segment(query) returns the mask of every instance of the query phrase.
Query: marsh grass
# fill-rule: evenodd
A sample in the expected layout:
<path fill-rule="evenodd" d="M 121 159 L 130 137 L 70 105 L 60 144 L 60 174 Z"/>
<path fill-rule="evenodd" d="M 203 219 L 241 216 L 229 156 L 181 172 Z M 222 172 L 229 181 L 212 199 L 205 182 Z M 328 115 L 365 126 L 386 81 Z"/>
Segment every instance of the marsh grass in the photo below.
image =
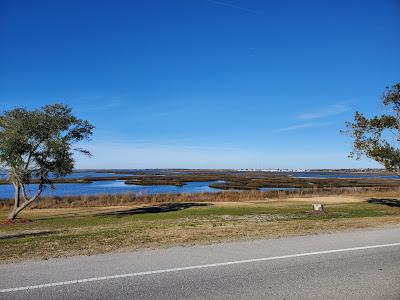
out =
<path fill-rule="evenodd" d="M 312 215 L 311 208 L 312 198 L 305 198 L 308 202 L 293 202 L 289 198 L 282 200 L 260 200 L 249 202 L 217 202 L 209 203 L 199 202 L 187 203 L 177 202 L 173 205 L 164 205 L 162 210 L 154 210 L 161 204 L 153 205 L 143 204 L 111 206 L 31 209 L 23 212 L 21 217 L 29 222 L 0 225 L 0 262 L 8 262 L 66 256 L 79 255 L 150 248 L 209 243 L 224 241 L 263 238 L 273 238 L 286 236 L 318 233 L 386 225 L 400 225 L 400 207 L 387 205 L 378 202 L 342 203 L 333 203 L 326 206 L 326 213 L 321 215 Z M 0 209 L 0 218 L 6 216 L 7 209 Z"/>
<path fill-rule="evenodd" d="M 90 207 L 123 206 L 123 205 L 144 204 L 166 203 L 175 202 L 243 202 L 264 199 L 282 199 L 296 197 L 338 196 L 342 195 L 371 197 L 376 196 L 382 196 L 393 197 L 400 196 L 400 188 L 386 187 L 352 187 L 350 188 L 323 188 L 284 190 L 259 191 L 255 190 L 245 191 L 231 191 L 208 193 L 176 194 L 159 194 L 151 195 L 130 193 L 118 194 L 110 194 L 73 196 L 53 197 L 43 197 L 29 207 L 32 209 L 55 208 Z M 14 204 L 12 199 L 0 199 L 0 209 L 11 209 Z"/>

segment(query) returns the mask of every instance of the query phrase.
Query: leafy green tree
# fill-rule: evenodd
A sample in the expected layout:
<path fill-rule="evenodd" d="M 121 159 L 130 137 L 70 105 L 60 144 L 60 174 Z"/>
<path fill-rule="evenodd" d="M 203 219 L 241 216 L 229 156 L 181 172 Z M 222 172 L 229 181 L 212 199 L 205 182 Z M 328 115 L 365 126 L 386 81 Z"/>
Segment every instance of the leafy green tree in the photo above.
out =
<path fill-rule="evenodd" d="M 17 108 L 4 112 L 0 117 L 0 166 L 8 169 L 8 179 L 15 189 L 15 200 L 14 207 L 8 218 L 13 219 L 25 208 L 41 196 L 45 185 L 54 188 L 52 178 L 62 177 L 72 172 L 74 165 L 73 152 L 77 151 L 90 156 L 90 152 L 80 148 L 73 148 L 73 145 L 80 141 L 89 139 L 94 128 L 88 121 L 79 119 L 74 116 L 70 107 L 61 104 L 45 105 L 37 110 L 29 110 L 22 108 Z M 33 195 L 29 195 L 26 185 L 31 182 L 38 182 L 38 189 Z"/>
<path fill-rule="evenodd" d="M 400 175 L 400 151 L 399 147 L 400 137 L 400 82 L 392 86 L 387 88 L 382 98 L 383 104 L 387 109 L 387 113 L 369 119 L 357 111 L 354 117 L 354 122 L 346 122 L 347 131 L 353 138 L 353 150 L 349 156 L 359 159 L 363 156 L 373 159 L 384 166 L 388 170 Z"/>

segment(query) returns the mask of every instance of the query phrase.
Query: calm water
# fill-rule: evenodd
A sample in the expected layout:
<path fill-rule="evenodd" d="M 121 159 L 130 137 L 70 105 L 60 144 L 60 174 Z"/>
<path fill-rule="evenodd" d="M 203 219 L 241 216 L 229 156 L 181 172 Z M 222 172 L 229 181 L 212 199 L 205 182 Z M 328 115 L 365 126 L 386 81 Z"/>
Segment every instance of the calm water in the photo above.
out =
<path fill-rule="evenodd" d="M 68 184 L 57 184 L 54 191 L 49 188 L 45 189 L 43 195 L 54 196 L 70 196 L 85 195 L 108 194 L 114 194 L 131 192 L 134 193 L 148 194 L 171 193 L 189 193 L 212 192 L 218 192 L 222 190 L 218 189 L 208 187 L 209 184 L 221 181 L 195 182 L 190 182 L 183 186 L 159 185 L 148 186 L 134 185 L 128 185 L 121 181 L 98 181 L 87 184 L 76 184 L 72 183 Z M 12 198 L 14 194 L 14 188 L 10 185 L 0 185 L 0 198 Z M 32 184 L 28 185 L 28 187 L 32 192 L 36 191 L 38 185 Z"/>
<path fill-rule="evenodd" d="M 118 174 L 110 172 L 106 173 L 97 173 L 93 171 L 89 171 L 85 172 L 75 172 L 64 177 L 67 178 L 82 178 L 101 177 L 106 177 L 115 176 L 113 177 L 127 176 L 134 175 L 132 174 Z M 7 176 L 6 172 L 2 171 L 0 171 L 0 179 L 4 178 L 8 177 Z"/>
<path fill-rule="evenodd" d="M 71 183 L 69 184 L 56 184 L 56 190 L 46 189 L 43 194 L 51 196 L 68 196 L 106 194 L 112 194 L 125 193 L 129 192 L 143 194 L 176 193 L 189 193 L 212 192 L 219 192 L 224 190 L 212 188 L 209 187 L 209 184 L 222 181 L 194 182 L 190 182 L 183 186 L 159 185 L 148 186 L 134 185 L 127 185 L 121 180 L 116 180 L 112 181 L 96 181 L 92 183 L 78 184 Z M 383 176 L 367 174 L 332 173 L 306 172 L 290 173 L 289 176 L 300 178 L 393 178 L 400 179 L 400 176 Z M 123 176 L 132 175 L 135 173 L 133 169 L 131 174 L 116 174 L 111 172 L 105 173 L 97 173 L 92 171 L 78 172 L 70 174 L 67 178 L 82 178 L 116 176 Z M 0 185 L 0 198 L 12 198 L 14 194 L 13 186 L 9 185 Z M 294 188 L 261 188 L 260 191 L 279 190 L 290 190 Z M 33 184 L 27 186 L 32 193 L 36 191 L 37 185 Z M 152 175 L 160 174 L 164 171 L 154 171 Z M 7 175 L 3 172 L 0 172 L 0 178 L 3 178 Z"/>

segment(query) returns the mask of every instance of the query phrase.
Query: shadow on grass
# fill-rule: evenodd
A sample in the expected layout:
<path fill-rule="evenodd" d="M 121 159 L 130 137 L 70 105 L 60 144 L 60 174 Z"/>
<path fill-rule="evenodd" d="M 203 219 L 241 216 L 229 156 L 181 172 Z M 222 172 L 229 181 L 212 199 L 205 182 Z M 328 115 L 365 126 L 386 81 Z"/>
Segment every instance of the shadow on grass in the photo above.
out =
<path fill-rule="evenodd" d="M 36 231 L 12 233 L 0 234 L 0 240 L 2 240 L 14 238 L 28 237 L 37 236 L 42 236 L 52 234 L 59 232 L 60 231 L 47 230 L 44 230 L 40 231 Z"/>
<path fill-rule="evenodd" d="M 372 198 L 367 201 L 368 203 L 379 204 L 388 206 L 393 207 L 400 207 L 400 200 L 396 199 L 388 198 Z"/>
<path fill-rule="evenodd" d="M 97 214 L 101 216 L 109 215 L 107 216 L 114 215 L 119 216 L 139 214 L 154 213 L 160 213 L 164 212 L 177 211 L 185 209 L 196 206 L 207 206 L 212 205 L 214 204 L 206 203 L 164 203 L 158 205 L 143 207 L 133 209 L 117 211 L 103 213 Z"/>

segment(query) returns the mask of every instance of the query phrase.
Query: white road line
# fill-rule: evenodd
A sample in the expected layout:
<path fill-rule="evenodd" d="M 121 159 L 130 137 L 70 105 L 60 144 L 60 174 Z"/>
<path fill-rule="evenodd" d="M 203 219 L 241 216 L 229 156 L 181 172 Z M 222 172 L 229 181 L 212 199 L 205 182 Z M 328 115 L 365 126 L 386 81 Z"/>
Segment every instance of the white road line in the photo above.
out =
<path fill-rule="evenodd" d="M 208 268 L 215 267 L 232 265 L 249 263 L 275 260 L 291 258 L 303 257 L 307 256 L 327 254 L 343 252 L 355 251 L 379 248 L 400 246 L 400 242 L 396 243 L 349 248 L 329 250 L 287 255 L 270 257 L 250 259 L 226 262 L 209 264 L 191 266 L 149 271 L 116 275 L 73 280 L 61 282 L 48 283 L 37 285 L 19 287 L 3 289 L 0 289 L 0 293 L 4 293 L 45 288 L 91 282 L 100 281 L 123 278 L 142 276 L 165 273 L 166 273 Z"/>

